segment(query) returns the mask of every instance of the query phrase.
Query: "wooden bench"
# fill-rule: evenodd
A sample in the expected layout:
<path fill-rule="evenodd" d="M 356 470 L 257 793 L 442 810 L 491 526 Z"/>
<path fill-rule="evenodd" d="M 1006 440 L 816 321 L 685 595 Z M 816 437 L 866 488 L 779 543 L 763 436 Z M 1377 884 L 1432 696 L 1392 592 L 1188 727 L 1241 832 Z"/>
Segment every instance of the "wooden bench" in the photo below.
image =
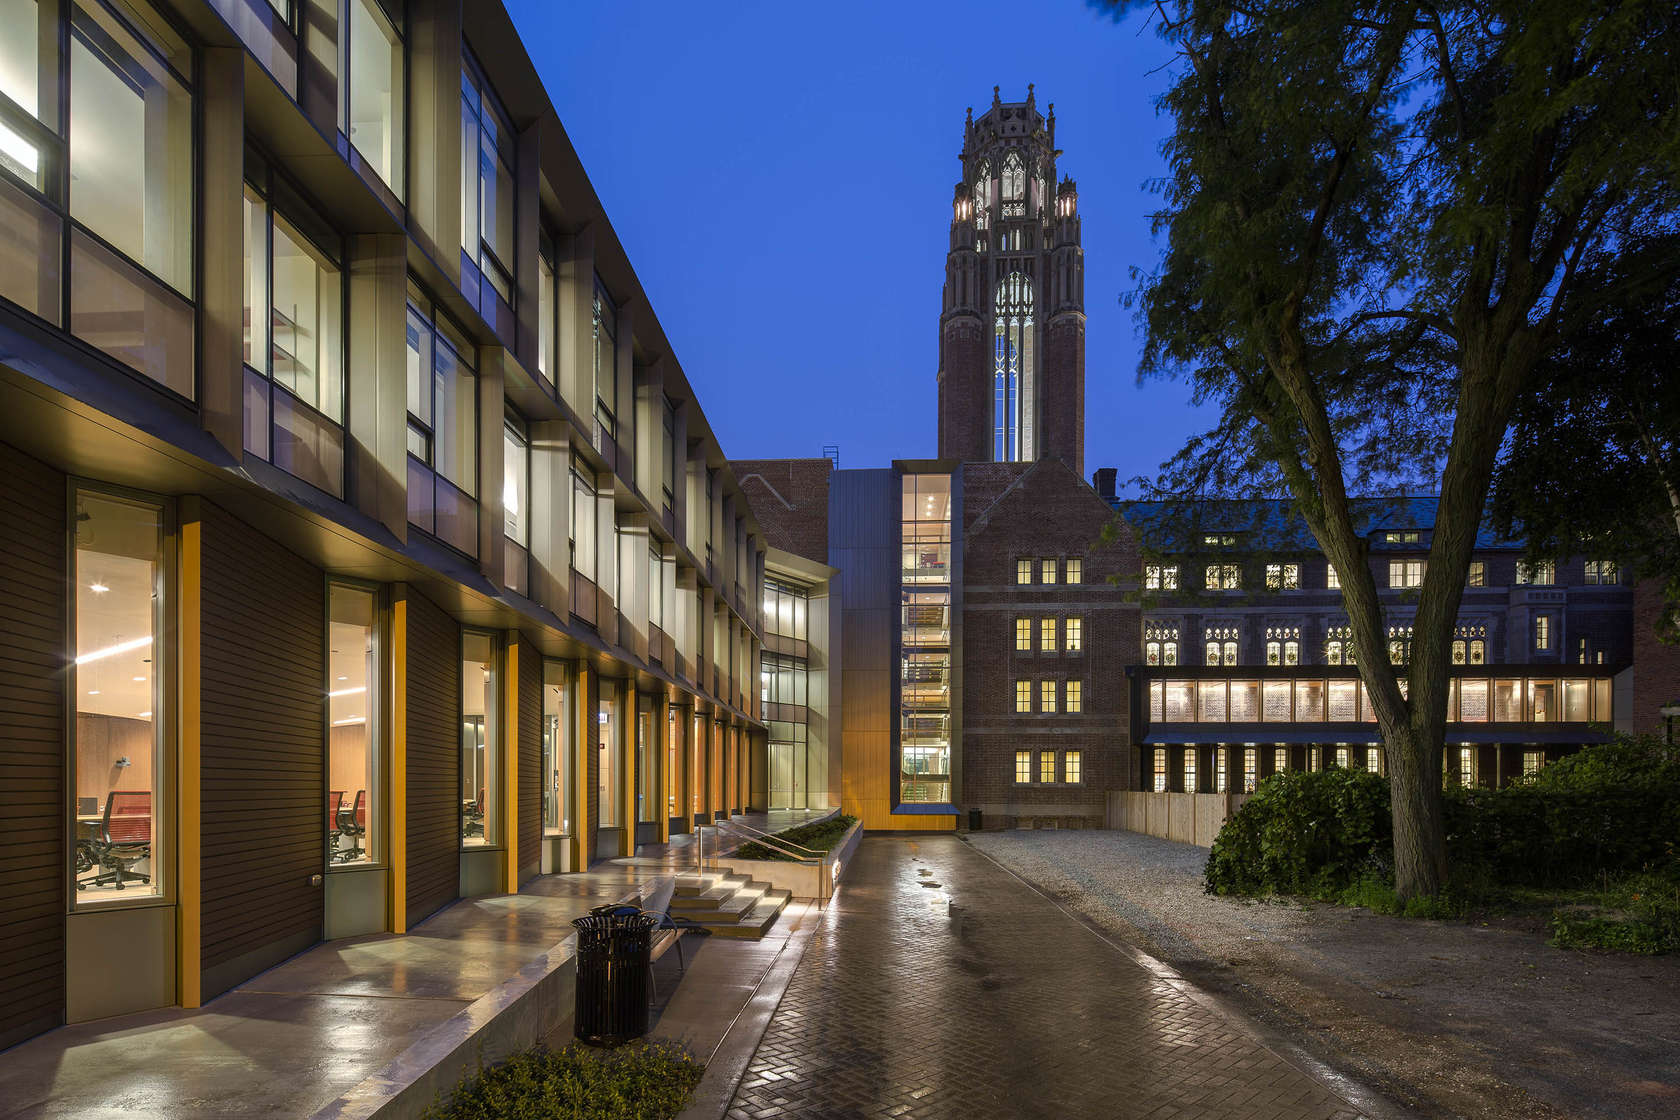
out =
<path fill-rule="evenodd" d="M 673 947 L 677 949 L 682 972 L 686 974 L 686 962 L 681 946 L 681 938 L 694 927 L 680 923 L 669 914 L 669 908 L 674 894 L 675 878 L 667 878 L 659 881 L 654 890 L 642 900 L 642 912 L 658 918 L 660 923 L 652 939 L 650 949 L 650 962 L 658 960 Z M 653 995 L 657 998 L 656 981 Z"/>

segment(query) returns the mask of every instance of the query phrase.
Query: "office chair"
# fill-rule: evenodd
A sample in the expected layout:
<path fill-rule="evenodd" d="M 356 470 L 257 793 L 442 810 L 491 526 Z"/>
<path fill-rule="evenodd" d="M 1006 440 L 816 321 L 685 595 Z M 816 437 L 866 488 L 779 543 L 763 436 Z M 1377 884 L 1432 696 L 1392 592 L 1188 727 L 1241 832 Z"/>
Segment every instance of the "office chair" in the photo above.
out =
<path fill-rule="evenodd" d="M 152 822 L 150 791 L 112 791 L 107 798 L 100 837 L 93 843 L 93 856 L 103 871 L 92 879 L 77 881 L 77 890 L 109 885 L 121 891 L 129 880 L 150 884 L 150 876 L 131 871 L 132 865 L 151 856 Z"/>
<path fill-rule="evenodd" d="M 338 811 L 338 834 L 349 839 L 351 846 L 340 851 L 335 850 L 335 859 L 340 862 L 348 862 L 356 860 L 366 853 L 362 842 L 366 829 L 366 790 L 358 790 L 354 798 L 353 807 L 341 805 Z"/>
<path fill-rule="evenodd" d="M 464 837 L 481 837 L 485 835 L 484 824 L 485 788 L 481 787 L 476 801 L 468 812 L 464 829 Z"/>
<path fill-rule="evenodd" d="M 338 860 L 339 842 L 341 833 L 339 820 L 342 812 L 344 791 L 330 790 L 326 796 L 326 819 L 329 847 L 329 858 L 334 861 Z"/>

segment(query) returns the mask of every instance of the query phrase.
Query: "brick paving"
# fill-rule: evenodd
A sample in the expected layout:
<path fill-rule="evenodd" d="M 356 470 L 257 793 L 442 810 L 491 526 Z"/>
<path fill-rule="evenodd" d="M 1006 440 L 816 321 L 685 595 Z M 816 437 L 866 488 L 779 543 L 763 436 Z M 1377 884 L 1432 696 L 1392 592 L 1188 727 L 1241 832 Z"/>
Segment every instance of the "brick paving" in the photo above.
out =
<path fill-rule="evenodd" d="M 1253 1118 L 1257 1120 L 1354 1120 L 1360 1115 L 1348 1102 L 1228 1020 L 1213 1003 L 1184 992 L 1184 982 L 1160 979 L 953 836 L 907 837 L 870 837 L 861 844 L 838 896 L 800 964 L 727 1110 L 728 1120 L 987 1120 L 991 1118 Z"/>

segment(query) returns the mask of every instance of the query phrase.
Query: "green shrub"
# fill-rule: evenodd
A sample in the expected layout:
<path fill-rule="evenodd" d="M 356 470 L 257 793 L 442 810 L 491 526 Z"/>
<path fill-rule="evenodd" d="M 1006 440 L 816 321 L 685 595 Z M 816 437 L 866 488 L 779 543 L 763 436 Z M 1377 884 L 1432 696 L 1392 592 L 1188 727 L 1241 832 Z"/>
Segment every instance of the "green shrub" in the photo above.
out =
<path fill-rule="evenodd" d="M 1647 873 L 1623 877 L 1610 883 L 1589 903 L 1558 908 L 1550 918 L 1551 943 L 1557 947 L 1575 949 L 1589 948 L 1652 955 L 1680 950 L 1680 883 L 1672 872 L 1665 874 Z"/>
<path fill-rule="evenodd" d="M 777 839 L 819 852 L 828 852 L 840 844 L 851 827 L 859 819 L 853 816 L 842 815 L 829 819 L 788 829 L 772 835 Z M 738 848 L 734 854 L 737 858 L 746 859 L 791 861 L 791 857 L 773 848 L 752 840 Z"/>
<path fill-rule="evenodd" d="M 704 1068 L 682 1049 L 660 1043 L 635 1043 L 613 1050 L 598 1050 L 574 1044 L 556 1052 L 539 1045 L 462 1080 L 446 1098 L 441 1098 L 423 1114 L 423 1120 L 669 1120 L 681 1112 L 701 1078 Z"/>
<path fill-rule="evenodd" d="M 1372 874 L 1385 875 L 1391 865 L 1392 828 L 1388 782 L 1363 770 L 1332 768 L 1315 772 L 1282 772 L 1262 781 L 1255 794 L 1225 824 L 1214 843 L 1205 870 L 1205 884 L 1210 893 L 1254 895 L 1281 893 L 1333 899 Z"/>

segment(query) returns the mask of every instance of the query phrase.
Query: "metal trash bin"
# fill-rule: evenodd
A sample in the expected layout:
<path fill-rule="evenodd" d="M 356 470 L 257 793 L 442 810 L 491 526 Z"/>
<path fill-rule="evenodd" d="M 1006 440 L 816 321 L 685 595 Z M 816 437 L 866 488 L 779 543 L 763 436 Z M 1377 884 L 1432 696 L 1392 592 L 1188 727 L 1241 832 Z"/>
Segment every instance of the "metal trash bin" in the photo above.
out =
<path fill-rule="evenodd" d="M 597 1045 L 612 1045 L 643 1036 L 648 1032 L 652 977 L 650 954 L 652 937 L 659 919 L 629 905 L 612 905 L 593 908 L 588 916 L 572 920 L 578 932 L 575 993 L 574 1034 L 580 1040 Z"/>

